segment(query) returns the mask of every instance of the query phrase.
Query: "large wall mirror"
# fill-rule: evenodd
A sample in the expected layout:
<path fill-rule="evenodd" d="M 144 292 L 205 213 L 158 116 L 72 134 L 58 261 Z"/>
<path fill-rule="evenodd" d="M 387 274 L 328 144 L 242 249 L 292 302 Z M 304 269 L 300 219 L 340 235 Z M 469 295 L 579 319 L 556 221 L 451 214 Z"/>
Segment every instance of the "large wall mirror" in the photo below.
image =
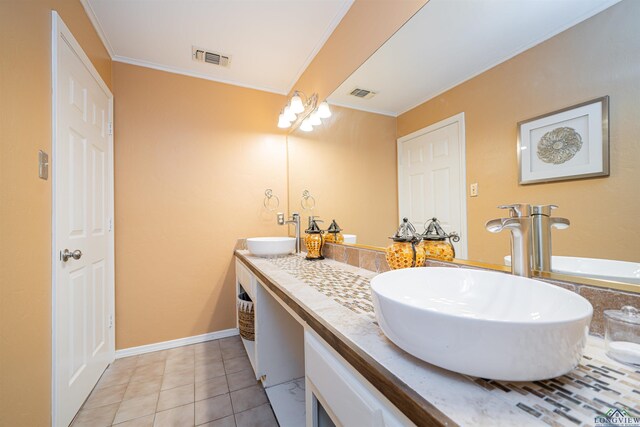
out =
<path fill-rule="evenodd" d="M 302 212 L 304 222 L 309 214 L 318 215 L 327 225 L 334 218 L 346 233 L 357 235 L 357 244 L 386 247 L 402 216 L 407 216 L 421 232 L 424 222 L 436 216 L 448 231 L 457 231 L 462 238 L 456 245 L 457 258 L 502 266 L 511 249 L 509 233 L 492 234 L 485 229 L 486 221 L 509 215 L 496 206 L 514 203 L 557 204 L 554 216 L 570 219 L 570 228 L 552 231 L 553 256 L 613 260 L 640 263 L 640 33 L 640 2 L 633 0 L 570 0 L 562 2 L 474 0 L 431 0 L 328 98 L 334 115 L 310 132 L 295 130 L 288 135 L 290 210 Z M 572 128 L 574 121 L 586 121 L 579 148 L 591 163 L 598 132 L 608 128 L 609 144 L 601 163 L 608 161 L 608 175 L 574 179 L 568 159 L 565 179 L 521 184 L 518 150 L 518 124 L 542 116 L 552 117 L 540 125 Z M 608 99 L 608 118 L 569 109 L 569 116 L 550 114 L 603 97 Z M 317 200 L 313 210 L 303 210 L 300 200 L 305 189 Z M 566 143 L 577 144 L 563 138 L 549 142 L 550 150 L 566 154 Z M 640 285 L 640 270 L 626 264 L 639 279 L 616 279 Z M 529 142 L 534 150 L 542 139 Z M 612 276 L 623 270 L 616 266 Z"/>

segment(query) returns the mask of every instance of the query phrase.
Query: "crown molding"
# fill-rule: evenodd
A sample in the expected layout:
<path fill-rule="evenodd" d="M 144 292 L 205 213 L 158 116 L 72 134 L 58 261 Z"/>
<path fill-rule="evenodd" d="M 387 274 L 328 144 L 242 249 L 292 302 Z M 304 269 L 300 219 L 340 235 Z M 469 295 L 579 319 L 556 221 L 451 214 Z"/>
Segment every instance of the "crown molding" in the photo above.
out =
<path fill-rule="evenodd" d="M 279 90 L 273 88 L 256 86 L 246 84 L 231 80 L 219 79 L 203 73 L 199 73 L 175 67 L 166 66 L 161 64 L 116 55 L 111 59 L 115 62 L 118 62 L 167 72 L 211 81 L 256 90 L 282 95 L 287 95 L 287 92 Z"/>
<path fill-rule="evenodd" d="M 88 0 L 80 0 L 85 12 L 99 37 L 112 60 L 115 56 L 114 51 L 103 29 L 100 24 L 96 14 Z"/>

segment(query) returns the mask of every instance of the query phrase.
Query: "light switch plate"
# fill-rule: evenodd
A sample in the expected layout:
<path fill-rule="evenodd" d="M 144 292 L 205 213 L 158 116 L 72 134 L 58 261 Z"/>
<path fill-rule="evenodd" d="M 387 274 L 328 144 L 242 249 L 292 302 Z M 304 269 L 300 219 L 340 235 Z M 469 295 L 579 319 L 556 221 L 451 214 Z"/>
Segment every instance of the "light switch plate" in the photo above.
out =
<path fill-rule="evenodd" d="M 477 197 L 478 195 L 478 183 L 474 183 L 470 185 L 470 197 Z"/>
<path fill-rule="evenodd" d="M 39 178 L 46 180 L 48 179 L 48 174 L 49 164 L 48 155 L 45 151 L 40 150 L 38 154 L 39 166 Z"/>

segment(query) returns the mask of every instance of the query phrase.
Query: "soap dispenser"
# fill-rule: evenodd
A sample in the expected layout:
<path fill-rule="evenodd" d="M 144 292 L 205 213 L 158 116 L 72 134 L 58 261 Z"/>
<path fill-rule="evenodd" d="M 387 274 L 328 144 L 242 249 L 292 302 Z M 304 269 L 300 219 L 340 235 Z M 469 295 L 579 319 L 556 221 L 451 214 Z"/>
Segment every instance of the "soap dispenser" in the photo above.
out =
<path fill-rule="evenodd" d="M 342 244 L 344 241 L 344 237 L 342 233 L 341 234 L 342 229 L 341 229 L 333 218 L 332 222 L 327 230 L 327 233 L 325 237 L 325 242 L 332 243 L 337 243 Z"/>
<path fill-rule="evenodd" d="M 322 250 L 324 243 L 323 231 L 318 227 L 316 217 L 310 215 L 309 220 L 309 228 L 305 230 L 306 235 L 305 238 L 305 244 L 307 249 L 307 253 L 306 260 L 320 260 L 324 259 L 322 254 Z"/>
<path fill-rule="evenodd" d="M 416 233 L 415 227 L 409 222 L 408 218 L 403 218 L 402 222 L 392 238 L 393 243 L 387 247 L 385 251 L 387 263 L 391 269 L 399 269 L 419 266 L 423 266 L 425 262 L 425 254 L 424 249 L 420 244 L 420 235 Z"/>
<path fill-rule="evenodd" d="M 422 241 L 421 245 L 424 249 L 426 257 L 444 261 L 452 261 L 455 257 L 455 248 L 451 242 L 457 242 L 461 239 L 456 232 L 446 233 L 440 225 L 437 218 L 433 217 L 425 226 L 425 231 L 422 235 Z"/>

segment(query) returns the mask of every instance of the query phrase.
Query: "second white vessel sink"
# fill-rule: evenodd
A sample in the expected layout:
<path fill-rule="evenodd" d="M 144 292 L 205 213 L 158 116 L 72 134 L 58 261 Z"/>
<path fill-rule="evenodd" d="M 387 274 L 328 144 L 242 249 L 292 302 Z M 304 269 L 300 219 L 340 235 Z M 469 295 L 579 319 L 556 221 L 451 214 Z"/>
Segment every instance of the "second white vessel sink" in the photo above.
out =
<path fill-rule="evenodd" d="M 552 256 L 552 271 L 563 274 L 579 276 L 605 280 L 610 280 L 640 284 L 640 263 L 614 260 L 591 258 L 560 256 Z M 505 256 L 504 261 L 507 266 L 511 266 L 511 256 Z"/>
<path fill-rule="evenodd" d="M 266 257 L 267 256 L 279 256 L 292 253 L 295 249 L 295 238 L 291 237 L 258 237 L 254 238 L 247 238 L 246 241 L 248 250 L 254 255 Z"/>
<path fill-rule="evenodd" d="M 377 320 L 382 330 L 391 341 L 412 355 L 437 366 L 460 373 L 489 379 L 513 381 L 532 381 L 560 376 L 574 369 L 579 363 L 585 346 L 593 310 L 590 303 L 576 293 L 539 281 L 502 273 L 459 268 L 427 267 L 396 270 L 380 274 L 372 279 L 371 286 Z"/>

